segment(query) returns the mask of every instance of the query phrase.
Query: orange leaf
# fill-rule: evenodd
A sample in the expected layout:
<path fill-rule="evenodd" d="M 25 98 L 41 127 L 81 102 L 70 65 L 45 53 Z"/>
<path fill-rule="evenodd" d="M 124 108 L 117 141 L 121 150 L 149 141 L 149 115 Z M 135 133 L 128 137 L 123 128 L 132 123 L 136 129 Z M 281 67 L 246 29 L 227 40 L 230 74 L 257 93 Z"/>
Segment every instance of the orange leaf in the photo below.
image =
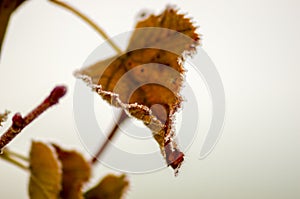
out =
<path fill-rule="evenodd" d="M 86 199 L 120 199 L 125 191 L 129 184 L 129 182 L 125 179 L 125 175 L 116 176 L 111 174 L 108 175 L 102 179 L 100 183 L 88 191 L 84 195 Z"/>
<path fill-rule="evenodd" d="M 32 142 L 31 150 L 30 155 L 30 173 L 31 171 L 29 186 L 29 194 L 31 199 L 57 199 L 61 190 L 61 179 L 62 181 L 61 173 L 62 175 L 61 169 L 61 165 L 53 147 L 48 145 L 41 142 Z"/>
<path fill-rule="evenodd" d="M 166 158 L 167 164 L 176 169 L 180 167 L 184 155 L 178 148 L 173 138 L 175 131 L 173 125 L 174 115 L 180 106 L 182 99 L 179 92 L 182 86 L 184 70 L 183 66 L 184 56 L 189 55 L 195 51 L 195 46 L 199 44 L 199 35 L 195 32 L 196 28 L 185 15 L 179 14 L 173 7 L 167 7 L 167 9 L 159 15 L 151 15 L 146 19 L 137 23 L 135 31 L 133 33 L 126 51 L 123 55 L 113 57 L 97 63 L 89 67 L 77 72 L 77 76 L 88 82 L 97 93 L 110 103 L 115 106 L 123 108 L 129 115 L 134 117 L 143 121 L 146 126 L 152 130 L 155 139 L 161 148 L 162 153 Z"/>
<path fill-rule="evenodd" d="M 83 184 L 89 180 L 91 173 L 91 168 L 89 163 L 83 158 L 81 154 L 75 151 L 67 151 L 62 149 L 56 145 L 52 145 L 54 146 L 60 160 L 62 164 L 63 177 L 62 186 L 62 190 L 60 194 L 61 197 L 65 199 L 81 199 L 83 198 L 82 193 L 82 188 Z"/>

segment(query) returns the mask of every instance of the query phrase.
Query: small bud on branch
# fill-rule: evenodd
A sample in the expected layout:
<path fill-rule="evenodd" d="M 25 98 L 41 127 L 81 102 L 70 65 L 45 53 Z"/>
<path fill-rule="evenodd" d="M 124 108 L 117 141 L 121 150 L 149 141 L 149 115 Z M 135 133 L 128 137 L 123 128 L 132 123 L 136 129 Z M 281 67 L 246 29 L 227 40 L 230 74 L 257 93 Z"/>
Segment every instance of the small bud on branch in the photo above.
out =
<path fill-rule="evenodd" d="M 22 117 L 20 113 L 16 113 L 13 117 L 12 120 L 12 124 L 10 128 L 1 136 L 0 141 L 0 150 L 16 137 L 22 130 L 24 128 L 40 115 L 46 110 L 59 102 L 59 99 L 65 95 L 68 89 L 64 86 L 56 86 L 52 91 L 48 97 L 38 106 L 26 116 Z"/>

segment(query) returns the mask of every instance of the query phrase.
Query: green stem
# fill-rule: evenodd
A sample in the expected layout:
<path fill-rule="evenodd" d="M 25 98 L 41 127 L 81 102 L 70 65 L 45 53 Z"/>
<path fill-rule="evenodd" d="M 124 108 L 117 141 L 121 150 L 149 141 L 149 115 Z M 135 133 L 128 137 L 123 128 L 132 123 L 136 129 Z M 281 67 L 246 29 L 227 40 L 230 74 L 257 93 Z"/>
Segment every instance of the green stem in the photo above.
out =
<path fill-rule="evenodd" d="M 23 155 L 13 151 L 9 150 L 6 148 L 2 151 L 7 154 L 8 154 L 8 156 L 14 157 L 23 161 L 28 162 L 29 162 L 29 158 Z"/>
<path fill-rule="evenodd" d="M 1 157 L 4 161 L 5 160 L 10 163 L 26 171 L 28 170 L 28 167 L 23 164 L 15 159 L 11 157 L 7 153 L 3 152 L 4 153 L 0 155 L 0 159 Z"/>
<path fill-rule="evenodd" d="M 107 40 L 107 41 L 115 51 L 119 54 L 123 53 L 122 52 L 122 51 L 109 37 L 102 29 L 86 16 L 85 15 L 81 13 L 77 10 L 69 5 L 61 1 L 55 0 L 48 0 L 51 2 L 59 6 L 63 7 L 76 15 L 88 24 L 97 32 L 104 38 Z"/>

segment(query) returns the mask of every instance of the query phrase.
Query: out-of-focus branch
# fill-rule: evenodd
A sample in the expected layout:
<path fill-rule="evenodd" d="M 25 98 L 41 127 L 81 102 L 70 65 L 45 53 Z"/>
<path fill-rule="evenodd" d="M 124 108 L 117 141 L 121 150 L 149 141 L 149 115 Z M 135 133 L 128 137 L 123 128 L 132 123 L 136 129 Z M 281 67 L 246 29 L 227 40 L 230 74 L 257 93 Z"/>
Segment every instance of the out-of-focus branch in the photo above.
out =
<path fill-rule="evenodd" d="M 66 9 L 76 15 L 89 25 L 105 39 L 107 40 L 107 41 L 115 51 L 119 54 L 123 53 L 122 52 L 122 51 L 109 37 L 103 30 L 102 28 L 101 28 L 97 25 L 90 19 L 86 16 L 71 6 L 67 4 L 62 1 L 56 0 L 48 0 L 51 2 Z"/>
<path fill-rule="evenodd" d="M 0 52 L 1 54 L 1 49 L 4 38 L 9 21 L 11 14 L 17 9 L 19 5 L 20 5 L 26 0 L 0 0 Z"/>
<path fill-rule="evenodd" d="M 127 115 L 123 110 L 120 116 L 120 117 L 115 125 L 109 134 L 107 138 L 103 144 L 102 144 L 97 152 L 94 156 L 91 161 L 92 164 L 95 164 L 100 157 L 103 153 L 105 149 L 106 149 L 108 145 L 116 134 L 117 130 L 119 129 L 119 125 L 126 119 L 129 117 Z"/>

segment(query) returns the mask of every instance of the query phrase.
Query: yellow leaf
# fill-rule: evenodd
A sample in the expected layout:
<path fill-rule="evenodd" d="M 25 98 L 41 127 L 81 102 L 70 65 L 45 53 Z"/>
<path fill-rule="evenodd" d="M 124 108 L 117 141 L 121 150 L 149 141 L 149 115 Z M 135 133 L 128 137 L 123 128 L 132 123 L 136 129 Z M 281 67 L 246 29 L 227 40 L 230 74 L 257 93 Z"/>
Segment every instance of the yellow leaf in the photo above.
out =
<path fill-rule="evenodd" d="M 129 184 L 130 183 L 126 180 L 125 175 L 115 176 L 117 175 L 108 174 L 110 175 L 108 175 L 102 179 L 100 183 L 84 194 L 85 198 L 86 199 L 118 199 L 122 198 L 122 196 L 127 188 Z"/>
<path fill-rule="evenodd" d="M 61 165 L 59 160 L 53 147 L 50 145 L 45 144 L 41 142 L 32 142 L 30 154 L 30 170 L 29 193 L 31 199 L 57 199 L 61 190 L 62 173 L 61 169 Z"/>

